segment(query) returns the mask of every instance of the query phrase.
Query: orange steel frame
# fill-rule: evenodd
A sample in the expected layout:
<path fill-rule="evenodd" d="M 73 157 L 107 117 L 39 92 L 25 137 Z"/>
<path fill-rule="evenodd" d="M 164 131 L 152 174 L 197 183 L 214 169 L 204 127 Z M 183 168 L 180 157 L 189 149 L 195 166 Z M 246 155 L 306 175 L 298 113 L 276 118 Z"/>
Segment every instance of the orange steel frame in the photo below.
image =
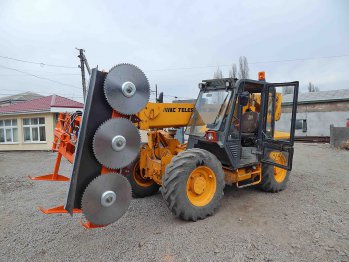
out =
<path fill-rule="evenodd" d="M 66 182 L 70 180 L 68 177 L 58 174 L 62 156 L 65 158 L 71 163 L 73 163 L 76 140 L 75 130 L 74 127 L 79 127 L 81 122 L 81 116 L 76 116 L 73 120 L 73 124 L 71 119 L 72 115 L 67 113 L 59 113 L 57 124 L 54 130 L 54 140 L 52 146 L 53 151 L 57 152 L 56 160 L 53 172 L 45 175 L 34 177 L 29 176 L 30 180 L 53 181 L 59 181 Z M 47 209 L 38 206 L 38 208 L 42 213 L 48 214 L 67 213 L 63 205 L 62 205 Z M 74 209 L 73 212 L 76 213 L 81 213 L 81 209 Z"/>
<path fill-rule="evenodd" d="M 57 153 L 56 161 L 53 172 L 45 175 L 34 177 L 29 176 L 30 180 L 51 181 L 61 181 L 66 182 L 70 180 L 68 177 L 59 174 L 59 169 L 62 157 L 62 156 L 66 159 L 72 164 L 74 160 L 75 147 L 77 140 L 77 135 L 73 133 L 76 132 L 76 128 L 80 126 L 82 118 L 80 116 L 76 116 L 72 121 L 72 115 L 68 113 L 60 113 L 59 115 L 57 124 L 54 130 L 54 141 L 52 146 L 52 150 Z M 68 213 L 65 209 L 63 205 L 60 205 L 47 209 L 40 207 L 37 208 L 45 214 L 49 214 Z M 81 225 L 88 229 L 94 228 L 105 227 L 103 226 L 95 225 L 87 220 L 86 222 L 80 221 Z M 106 167 L 102 166 L 100 175 L 106 174 L 112 172 L 117 172 L 121 170 L 113 170 Z M 127 117 L 113 110 L 112 118 L 123 117 Z M 81 209 L 75 208 L 77 209 L 73 209 L 73 213 L 81 213 Z"/>
<path fill-rule="evenodd" d="M 62 156 L 63 156 L 71 163 L 73 163 L 74 157 L 76 139 L 72 140 L 70 135 L 74 133 L 73 127 L 80 127 L 81 117 L 77 115 L 72 124 L 71 121 L 71 115 L 67 113 L 60 113 L 58 119 L 57 124 L 54 131 L 54 139 L 52 147 L 52 151 L 58 152 L 55 164 L 53 173 L 41 176 L 35 177 L 29 177 L 33 180 L 56 181 L 69 181 L 69 178 L 58 174 Z"/>

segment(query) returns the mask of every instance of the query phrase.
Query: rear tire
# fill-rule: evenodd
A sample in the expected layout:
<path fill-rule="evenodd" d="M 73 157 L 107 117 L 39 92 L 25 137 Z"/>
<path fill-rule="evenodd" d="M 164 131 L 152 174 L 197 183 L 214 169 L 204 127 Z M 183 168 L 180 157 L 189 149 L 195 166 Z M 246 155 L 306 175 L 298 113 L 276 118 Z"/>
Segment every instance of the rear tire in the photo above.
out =
<path fill-rule="evenodd" d="M 290 172 L 272 165 L 267 164 L 263 164 L 262 167 L 262 180 L 259 186 L 260 189 L 266 192 L 270 192 L 275 193 L 279 192 L 283 190 L 287 187 L 287 183 L 289 179 Z M 278 178 L 278 173 L 279 173 L 279 177 Z"/>
<path fill-rule="evenodd" d="M 147 178 L 145 178 L 141 175 L 139 165 L 139 158 L 127 167 L 122 170 L 122 174 L 127 178 L 131 185 L 132 191 L 132 196 L 135 198 L 141 198 L 153 195 L 158 192 L 160 186 L 155 182 L 151 179 Z"/>
<path fill-rule="evenodd" d="M 207 151 L 202 149 L 189 149 L 179 154 L 172 159 L 171 163 L 167 166 L 165 174 L 163 177 L 162 194 L 165 201 L 169 208 L 175 216 L 185 220 L 195 221 L 206 218 L 207 216 L 212 215 L 219 206 L 223 194 L 223 190 L 225 186 L 224 178 L 224 174 L 221 163 L 214 155 Z"/>

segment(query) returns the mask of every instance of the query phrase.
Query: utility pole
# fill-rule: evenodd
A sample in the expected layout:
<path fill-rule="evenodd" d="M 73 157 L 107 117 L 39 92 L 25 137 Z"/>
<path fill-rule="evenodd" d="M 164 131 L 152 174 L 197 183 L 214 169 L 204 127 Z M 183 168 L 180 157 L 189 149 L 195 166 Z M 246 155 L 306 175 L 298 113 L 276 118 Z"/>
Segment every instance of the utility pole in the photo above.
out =
<path fill-rule="evenodd" d="M 158 103 L 157 89 L 157 85 L 156 83 L 155 90 L 155 98 L 156 96 L 155 102 Z"/>
<path fill-rule="evenodd" d="M 78 58 L 79 56 L 80 60 L 80 66 L 79 66 L 81 70 L 82 83 L 83 91 L 83 96 L 85 102 L 86 96 L 86 87 L 85 70 L 85 65 L 90 76 L 90 72 L 91 73 L 89 65 L 85 56 L 84 53 L 85 50 L 76 48 L 79 52 Z"/>

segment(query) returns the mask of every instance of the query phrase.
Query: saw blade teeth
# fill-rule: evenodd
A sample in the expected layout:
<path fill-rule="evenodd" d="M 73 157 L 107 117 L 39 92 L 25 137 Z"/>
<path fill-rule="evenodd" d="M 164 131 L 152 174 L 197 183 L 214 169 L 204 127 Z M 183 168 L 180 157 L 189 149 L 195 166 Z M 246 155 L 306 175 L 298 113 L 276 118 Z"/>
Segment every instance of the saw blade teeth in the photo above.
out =
<path fill-rule="evenodd" d="M 109 71 L 109 72 L 113 69 L 121 65 L 126 65 L 131 66 L 136 68 L 141 72 L 142 72 L 146 79 L 147 84 L 149 88 L 148 97 L 147 101 L 151 100 L 150 99 L 151 92 L 150 85 L 147 75 L 137 66 L 133 64 L 127 63 L 121 63 L 119 64 L 118 64 L 112 67 Z M 103 89 L 104 93 L 104 94 L 107 100 L 108 100 L 107 95 L 106 97 L 105 88 L 104 91 Z M 134 114 L 124 113 L 126 115 L 132 115 Z M 106 77 L 104 80 L 104 84 L 105 86 Z M 109 100 L 108 103 L 110 104 Z"/>
<path fill-rule="evenodd" d="M 102 165 L 109 169 L 120 169 L 126 167 L 134 161 L 136 160 L 139 154 L 139 151 L 137 157 L 128 164 L 124 165 L 121 166 L 116 168 L 115 166 L 112 166 L 106 163 L 104 163 L 98 158 L 97 157 L 95 152 L 96 152 L 95 146 L 96 142 L 95 143 L 96 138 L 96 134 L 99 129 L 106 123 L 110 120 L 115 119 L 117 119 L 116 118 L 112 118 L 112 119 L 107 120 L 102 123 L 97 129 L 94 135 L 93 140 L 92 146 L 94 155 L 97 161 Z M 139 139 L 141 142 L 141 136 L 139 130 L 137 130 L 138 132 Z M 117 118 L 118 119 L 123 119 L 127 120 L 128 119 L 122 118 Z M 140 147 L 139 150 L 140 152 Z"/>
<path fill-rule="evenodd" d="M 115 110 L 125 115 L 131 115 L 136 114 L 143 109 L 146 105 L 150 98 L 150 85 L 147 77 L 141 69 L 136 66 L 132 64 L 126 63 L 121 63 L 111 68 L 104 80 L 104 94 L 107 101 L 110 106 Z M 125 82 L 132 86 L 135 91 L 132 95 L 127 95 L 127 88 L 130 88 L 130 86 L 124 86 Z M 121 68 L 118 71 L 117 68 Z"/>
<path fill-rule="evenodd" d="M 81 198 L 81 208 L 83 217 L 95 225 L 102 226 L 108 225 L 116 221 L 121 217 L 122 217 L 127 210 L 131 202 L 132 194 L 131 186 L 126 177 L 118 173 L 109 173 L 107 174 L 99 175 L 91 181 L 85 189 Z M 112 195 L 111 200 L 107 194 Z"/>
<path fill-rule="evenodd" d="M 102 123 L 97 129 L 94 135 L 92 145 L 93 152 L 96 159 L 100 164 L 110 169 L 118 169 L 126 167 L 136 159 L 138 158 L 140 152 L 141 146 L 141 136 L 139 131 L 135 125 L 129 120 L 125 118 L 112 118 Z M 123 149 L 119 151 L 115 151 L 112 147 L 112 139 L 121 135 L 126 139 L 126 144 Z M 128 149 L 125 153 L 124 149 Z M 101 142 L 104 145 L 100 145 Z M 129 128 L 127 130 L 124 128 Z M 114 132 L 112 133 L 107 133 L 109 132 Z M 111 131 L 107 130 L 110 129 Z"/>
<path fill-rule="evenodd" d="M 87 188 L 98 178 L 98 176 L 94 178 L 88 183 L 88 184 L 84 190 L 81 198 L 80 203 L 81 210 L 83 210 L 83 206 L 84 200 L 83 202 L 83 197 L 85 193 Z M 83 212 L 82 211 L 82 216 L 87 220 L 88 220 Z"/>

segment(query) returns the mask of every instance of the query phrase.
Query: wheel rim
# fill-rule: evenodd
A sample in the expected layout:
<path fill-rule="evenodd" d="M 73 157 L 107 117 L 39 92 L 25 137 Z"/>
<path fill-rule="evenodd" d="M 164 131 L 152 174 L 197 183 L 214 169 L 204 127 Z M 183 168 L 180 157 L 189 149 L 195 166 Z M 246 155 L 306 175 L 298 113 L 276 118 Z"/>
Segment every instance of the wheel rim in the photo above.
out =
<path fill-rule="evenodd" d="M 187 196 L 190 202 L 195 206 L 199 206 L 199 207 L 207 205 L 213 198 L 215 194 L 216 190 L 216 178 L 215 174 L 209 167 L 205 166 L 200 166 L 193 170 L 189 176 L 188 179 L 186 188 Z"/>
<path fill-rule="evenodd" d="M 143 177 L 141 173 L 139 165 L 139 160 L 134 166 L 133 170 L 132 171 L 134 180 L 139 186 L 144 187 L 148 187 L 154 184 L 154 181 L 150 179 L 146 178 Z"/>
<path fill-rule="evenodd" d="M 284 169 L 279 167 L 274 166 L 274 176 L 275 180 L 279 183 L 282 183 L 285 179 L 287 174 L 287 170 Z M 287 163 L 287 161 L 285 157 L 282 153 L 278 152 L 273 152 L 270 154 L 270 158 L 273 159 L 274 162 L 282 165 L 286 165 Z"/>

